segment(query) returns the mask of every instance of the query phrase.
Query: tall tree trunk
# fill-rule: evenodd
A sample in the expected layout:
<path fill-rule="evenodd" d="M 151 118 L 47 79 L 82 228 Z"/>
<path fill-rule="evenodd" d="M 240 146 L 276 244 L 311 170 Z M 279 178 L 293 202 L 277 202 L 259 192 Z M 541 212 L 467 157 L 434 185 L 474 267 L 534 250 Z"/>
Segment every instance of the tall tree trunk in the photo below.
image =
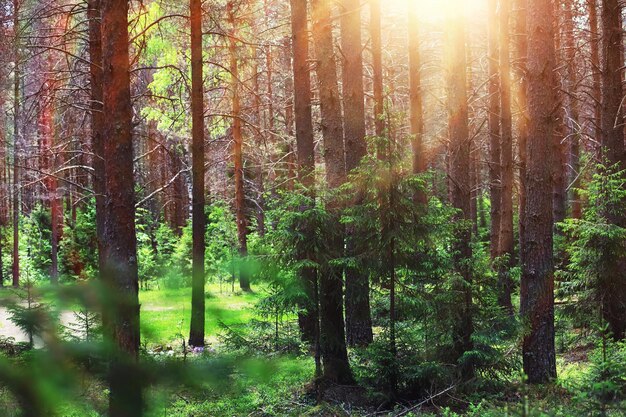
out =
<path fill-rule="evenodd" d="M 615 165 L 621 170 L 626 168 L 624 141 L 624 134 L 622 100 L 623 95 L 622 78 L 622 42 L 621 13 L 622 9 L 618 0 L 603 0 L 601 17 L 602 23 L 602 48 L 603 52 L 602 73 L 602 103 L 601 120 L 603 156 L 608 165 Z M 607 267 L 608 274 L 600 281 L 600 292 L 603 319 L 609 324 L 613 337 L 617 340 L 623 340 L 626 334 L 626 263 L 623 259 L 614 259 Z M 622 227 L 626 227 L 626 216 L 623 208 L 624 200 L 609 206 L 605 215 L 609 223 Z"/>
<path fill-rule="evenodd" d="M 374 106 L 375 128 L 375 133 L 378 138 L 382 138 L 385 134 L 384 107 L 382 50 L 381 29 L 381 7 L 380 0 L 370 0 L 370 33 L 371 43 L 373 90 Z"/>
<path fill-rule="evenodd" d="M 13 0 L 13 25 L 15 33 L 14 46 L 15 50 L 14 63 L 14 94 L 13 99 L 14 109 L 14 147 L 13 151 L 14 155 L 13 160 L 13 250 L 12 283 L 13 287 L 19 287 L 20 275 L 19 242 L 20 193 L 20 151 L 19 147 L 21 106 L 21 87 L 20 89 L 21 75 L 20 36 L 20 4 L 19 0 Z"/>
<path fill-rule="evenodd" d="M 589 37 L 592 78 L 592 84 L 590 94 L 594 102 L 593 105 L 594 110 L 592 122 L 594 138 L 597 142 L 601 142 L 602 129 L 601 128 L 601 120 L 602 104 L 601 93 L 602 89 L 601 84 L 601 76 L 602 72 L 600 60 L 600 39 L 598 23 L 598 4 L 597 0 L 587 0 L 590 30 L 590 37 Z"/>
<path fill-rule="evenodd" d="M 137 255 L 135 224 L 135 205 L 133 169 L 132 103 L 130 89 L 128 16 L 128 2 L 124 0 L 101 0 L 102 14 L 103 88 L 103 105 L 105 183 L 104 228 L 102 259 L 104 284 L 110 295 L 106 303 L 103 317 L 106 333 L 111 339 L 115 350 L 109 367 L 109 415 L 119 417 L 140 417 L 143 411 L 141 382 L 135 366 L 138 359 L 140 337 L 139 318 Z"/>
<path fill-rule="evenodd" d="M 526 178 L 526 195 L 524 223 L 522 242 L 521 314 L 527 326 L 523 341 L 523 365 L 529 383 L 545 383 L 556 376 L 554 333 L 554 288 L 552 234 L 553 230 L 551 184 L 551 176 L 553 160 L 553 136 L 555 123 L 554 115 L 557 104 L 557 97 L 554 73 L 556 65 L 554 42 L 553 14 L 551 0 L 528 0 L 527 15 L 528 50 L 527 79 L 528 115 L 529 119 L 528 130 Z"/>
<path fill-rule="evenodd" d="M 240 263 L 239 272 L 239 284 L 242 291 L 250 291 L 250 283 L 247 268 L 241 263 L 247 255 L 247 239 L 248 229 L 245 208 L 244 176 L 242 148 L 243 150 L 243 141 L 241 117 L 241 107 L 239 93 L 239 72 L 236 42 L 236 24 L 234 6 L 233 2 L 229 1 L 227 5 L 228 15 L 228 20 L 230 27 L 229 45 L 232 103 L 232 123 L 234 170 L 235 184 L 235 207 L 239 246 Z"/>
<path fill-rule="evenodd" d="M 309 48 L 307 7 L 306 2 L 299 0 L 291 0 L 291 17 L 294 85 L 294 110 L 296 134 L 298 169 L 298 180 L 305 189 L 308 197 L 314 198 L 315 172 L 314 140 L 311 103 L 311 83 L 309 65 Z M 298 318 L 303 340 L 315 344 L 319 338 L 319 309 L 317 301 L 317 269 L 305 266 L 301 271 L 301 279 L 307 295 L 307 302 L 303 311 Z M 301 260 L 314 260 L 311 253 L 300 253 Z"/>
<path fill-rule="evenodd" d="M 528 0 L 515 0 L 516 4 L 515 33 L 516 33 L 515 42 L 516 47 L 515 50 L 516 71 L 519 82 L 518 91 L 518 106 L 520 114 L 518 122 L 518 143 L 517 143 L 519 163 L 519 188 L 518 192 L 519 198 L 518 204 L 519 216 L 518 226 L 519 230 L 519 248 L 520 258 L 524 245 L 525 229 L 526 186 L 526 172 L 527 150 L 529 117 L 528 112 L 528 80 L 526 76 L 527 66 L 528 45 L 527 22 L 527 14 Z"/>
<path fill-rule="evenodd" d="M 423 174 L 426 170 L 426 162 L 423 141 L 424 128 L 421 77 L 421 64 L 420 51 L 419 32 L 418 9 L 414 4 L 409 4 L 408 17 L 408 23 L 409 31 L 408 35 L 409 77 L 410 128 L 412 152 L 412 170 L 414 174 Z M 419 192 L 416 196 L 416 202 L 419 204 L 427 204 L 427 197 L 424 192 Z"/>
<path fill-rule="evenodd" d="M 267 121 L 267 127 L 270 132 L 271 133 L 275 131 L 275 118 L 274 105 L 273 82 L 273 60 L 271 44 L 265 46 L 266 69 L 267 73 L 266 78 L 267 109 L 268 116 Z M 270 27 L 270 4 L 269 0 L 263 0 L 264 6 L 265 23 L 266 27 Z"/>
<path fill-rule="evenodd" d="M 333 49 L 332 18 L 331 20 L 330 0 L 311 0 L 313 38 L 316 58 L 316 70 L 318 78 L 326 175 L 328 186 L 331 190 L 338 189 L 346 180 L 346 169 L 344 151 L 341 105 L 338 91 L 336 62 Z M 320 328 L 324 378 L 328 381 L 343 384 L 348 384 L 354 382 L 348 359 L 345 338 L 343 310 L 342 269 L 331 265 L 326 265 L 320 273 Z M 337 202 L 329 202 L 329 208 L 334 214 L 336 225 L 333 229 L 337 232 L 329 243 L 337 259 L 343 255 L 343 234 L 339 219 L 339 208 Z"/>
<path fill-rule="evenodd" d="M 341 0 L 341 39 L 343 63 L 343 71 L 344 136 L 347 173 L 358 168 L 362 159 L 367 155 L 367 147 L 365 139 L 365 109 L 363 81 L 363 70 L 361 28 L 360 0 Z M 349 346 L 366 346 L 373 341 L 372 323 L 370 313 L 369 277 L 366 272 L 357 267 L 346 266 L 345 292 L 346 338 Z M 346 237 L 347 241 L 347 256 L 352 257 L 356 256 L 358 239 L 358 231 L 349 226 Z M 362 204 L 361 190 L 357 190 L 358 195 L 354 205 Z"/>
<path fill-rule="evenodd" d="M 553 183 L 553 221 L 555 233 L 561 233 L 556 224 L 564 221 L 567 213 L 566 168 L 565 130 L 565 115 L 562 100 L 563 95 L 559 93 L 558 97 L 559 101 L 555 110 L 558 122 L 555 128 L 553 138 L 553 157 L 555 158 L 552 165 L 553 171 L 552 179 Z M 560 2 L 553 2 L 553 15 L 557 21 L 554 22 L 555 28 L 554 37 L 556 60 L 562 63 L 561 48 L 562 40 L 560 26 Z M 557 89 L 559 92 L 563 91 L 563 80 L 558 71 L 555 74 Z"/>
<path fill-rule="evenodd" d="M 290 138 L 295 135 L 294 130 L 294 79 L 288 75 L 285 78 L 285 98 L 284 111 L 285 131 Z M 286 35 L 283 39 L 282 65 L 286 68 L 292 69 L 292 57 L 295 53 L 292 46 L 292 38 Z M 297 164 L 297 157 L 292 156 L 289 158 L 290 170 L 294 170 L 293 174 L 296 174 Z M 290 152 L 294 151 L 292 142 L 290 140 Z M 289 189 L 293 189 L 292 185 Z M 290 175 L 290 180 L 293 180 Z"/>
<path fill-rule="evenodd" d="M 55 66 L 53 51 L 48 51 L 48 56 L 44 65 L 47 75 L 41 90 L 38 119 L 38 133 L 41 145 L 40 154 L 40 164 L 39 168 L 43 173 L 44 177 L 42 182 L 44 187 L 42 198 L 44 199 L 45 205 L 50 211 L 51 231 L 51 237 L 50 266 L 49 271 L 51 284 L 58 284 L 59 275 L 58 264 L 58 254 L 62 215 L 61 203 L 57 194 L 58 186 L 58 179 L 54 172 L 56 165 L 56 154 L 54 149 L 55 135 L 54 110 L 56 85 L 53 74 Z"/>
<path fill-rule="evenodd" d="M 191 346 L 204 346 L 205 326 L 205 272 L 204 268 L 205 254 L 205 180 L 204 157 L 204 106 L 202 38 L 202 0 L 190 0 L 191 45 L 192 89 L 191 93 L 192 105 L 192 168 L 193 172 L 192 199 L 192 235 L 193 245 L 192 254 L 192 299 L 189 344 Z"/>
<path fill-rule="evenodd" d="M 580 176 L 580 140 L 579 117 L 580 117 L 577 86 L 578 82 L 576 55 L 575 26 L 573 12 L 573 0 L 569 0 L 565 2 L 564 19 L 564 39 L 565 55 L 567 70 L 567 76 L 565 81 L 567 94 L 568 119 L 567 121 L 569 141 L 569 161 L 568 178 L 567 182 L 570 189 L 570 196 L 571 214 L 573 218 L 578 219 L 582 218 L 582 205 L 580 193 L 578 191 L 581 185 Z"/>
<path fill-rule="evenodd" d="M 489 186 L 491 205 L 490 251 L 492 260 L 499 256 L 499 235 L 501 220 L 501 158 L 500 135 L 500 104 L 499 87 L 500 83 L 498 29 L 497 6 L 497 0 L 489 0 L 488 7 L 488 92 L 489 99 L 488 108 L 489 150 Z"/>
<path fill-rule="evenodd" d="M 472 38 L 468 32 L 466 32 L 466 75 L 467 77 L 466 88 L 468 96 L 468 130 L 470 138 L 469 180 L 470 194 L 470 216 L 472 223 L 472 233 L 476 236 L 478 235 L 477 208 L 477 191 L 478 189 L 476 171 L 477 162 L 476 158 L 478 141 L 475 133 L 472 129 L 471 121 L 475 119 L 475 114 L 473 106 L 469 105 L 474 95 L 474 72 L 472 67 L 473 63 L 472 52 Z"/>
<path fill-rule="evenodd" d="M 513 218 L 513 185 L 514 181 L 512 124 L 511 103 L 510 46 L 509 24 L 510 18 L 511 0 L 500 0 L 499 12 L 500 16 L 500 40 L 499 44 L 500 50 L 500 87 L 501 159 L 501 214 L 499 236 L 499 255 L 507 257 L 507 262 L 500 266 L 498 276 L 499 285 L 498 298 L 498 304 L 512 316 L 513 308 L 511 298 L 513 283 L 510 275 L 511 269 L 514 265 L 514 241 Z"/>
<path fill-rule="evenodd" d="M 461 10 L 449 10 L 446 38 L 446 80 L 448 103 L 447 101 L 450 154 L 449 176 L 450 180 L 450 199 L 452 206 L 460 210 L 458 219 L 465 224 L 459 225 L 455 235 L 454 260 L 455 269 L 462 279 L 453 287 L 456 298 L 456 305 L 453 329 L 453 347 L 456 358 L 461 359 L 464 353 L 472 350 L 473 344 L 471 338 L 473 333 L 472 294 L 472 277 L 469 262 L 472 256 L 471 241 L 471 212 L 470 203 L 471 197 L 470 182 L 470 142 L 468 120 L 466 49 L 465 22 Z M 461 376 L 466 379 L 473 376 L 473 366 L 467 363 L 461 366 Z"/>
<path fill-rule="evenodd" d="M 96 214 L 96 231 L 98 242 L 98 252 L 102 253 L 104 230 L 104 181 L 105 169 L 103 155 L 104 155 L 103 124 L 104 117 L 103 110 L 103 84 L 101 24 L 101 0 L 89 0 L 88 7 L 89 31 L 90 78 L 91 143 L 93 155 L 93 184 L 95 196 Z M 100 263 L 100 273 L 103 267 Z"/>

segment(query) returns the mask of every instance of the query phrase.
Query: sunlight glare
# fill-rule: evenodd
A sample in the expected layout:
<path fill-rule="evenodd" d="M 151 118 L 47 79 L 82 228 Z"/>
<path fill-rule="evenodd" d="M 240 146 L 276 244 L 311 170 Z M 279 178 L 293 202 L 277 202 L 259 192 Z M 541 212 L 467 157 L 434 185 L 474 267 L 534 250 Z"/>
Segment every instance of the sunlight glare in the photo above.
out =
<path fill-rule="evenodd" d="M 400 0 L 401 2 L 406 3 L 415 8 L 421 21 L 436 22 L 440 22 L 446 19 L 447 11 L 453 12 L 463 12 L 467 18 L 471 18 L 480 17 L 486 6 L 486 0 Z"/>

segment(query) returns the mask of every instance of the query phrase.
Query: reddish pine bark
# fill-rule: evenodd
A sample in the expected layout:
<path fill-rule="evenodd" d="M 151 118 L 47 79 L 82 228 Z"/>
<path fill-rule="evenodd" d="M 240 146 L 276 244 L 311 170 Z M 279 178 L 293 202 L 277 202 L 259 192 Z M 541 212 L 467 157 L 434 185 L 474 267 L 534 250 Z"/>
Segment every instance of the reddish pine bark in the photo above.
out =
<path fill-rule="evenodd" d="M 143 410 L 141 382 L 135 364 L 138 359 L 140 336 L 139 323 L 138 283 L 133 165 L 132 105 L 130 87 L 128 17 L 128 2 L 124 0 L 101 0 L 102 18 L 101 33 L 103 57 L 103 156 L 105 168 L 103 230 L 101 261 L 103 268 L 102 275 L 105 287 L 108 291 L 103 318 L 106 333 L 115 347 L 109 369 L 109 415 L 119 417 L 140 417 Z"/>
<path fill-rule="evenodd" d="M 498 304 L 512 316 L 513 308 L 511 298 L 513 284 L 510 275 L 510 271 L 514 264 L 513 198 L 513 185 L 514 181 L 512 119 L 511 106 L 510 45 L 509 24 L 510 16 L 511 0 L 501 0 L 499 8 L 500 35 L 499 40 L 500 86 L 500 107 L 501 149 L 500 157 L 501 165 L 501 213 L 499 233 L 499 256 L 506 256 L 509 260 L 499 268 L 498 279 L 499 284 L 498 299 Z"/>
<path fill-rule="evenodd" d="M 589 28 L 590 32 L 589 37 L 591 65 L 592 77 L 592 84 L 590 94 L 593 100 L 594 113 L 592 118 L 593 132 L 595 140 L 601 142 L 601 115 L 602 111 L 601 94 L 601 79 L 600 46 L 600 39 L 598 23 L 598 5 L 597 0 L 587 0 L 587 4 L 589 20 Z"/>
<path fill-rule="evenodd" d="M 526 171 L 528 131 L 529 116 L 528 115 L 527 82 L 526 72 L 527 66 L 528 43 L 527 38 L 527 0 L 515 0 L 516 7 L 515 30 L 516 35 L 515 40 L 515 52 L 516 70 L 518 81 L 518 106 L 520 114 L 518 122 L 518 139 L 517 144 L 519 164 L 519 187 L 518 191 L 519 199 L 518 203 L 519 211 L 519 218 L 518 225 L 519 231 L 520 255 L 524 245 L 524 238 L 526 195 Z"/>
<path fill-rule="evenodd" d="M 524 224 L 522 242 L 521 314 L 526 326 L 523 342 L 523 365 L 529 383 L 544 383 L 556 377 L 554 334 L 554 288 L 552 234 L 553 230 L 551 184 L 552 165 L 554 161 L 553 142 L 557 96 L 554 74 L 556 64 L 554 45 L 553 11 L 551 0 L 528 0 L 527 14 L 528 58 L 526 74 L 527 80 L 528 114 L 528 132 L 525 193 L 526 194 Z"/>
<path fill-rule="evenodd" d="M 364 99 L 360 4 L 359 0 L 341 0 L 341 31 L 344 121 L 344 138 L 346 161 L 346 168 L 348 172 L 358 168 L 362 159 L 367 153 L 367 147 L 365 139 L 365 107 Z M 365 346 L 372 342 L 373 337 L 369 297 L 369 276 L 357 267 L 346 267 L 345 276 L 345 319 L 347 343 L 351 346 Z M 347 256 L 355 256 L 357 250 L 356 231 L 349 227 L 346 236 Z M 358 195 L 354 204 L 361 204 L 362 197 Z"/>
<path fill-rule="evenodd" d="M 330 8 L 331 0 L 311 0 L 313 38 L 315 51 L 322 125 L 322 133 L 324 144 L 324 157 L 328 187 L 332 190 L 339 188 L 346 180 L 346 170 L 343 139 L 342 115 L 337 80 L 337 71 L 333 47 L 332 21 Z M 342 269 L 328 265 L 320 274 L 320 326 L 323 367 L 323 377 L 330 382 L 348 384 L 354 382 L 348 359 L 345 338 L 343 310 Z M 330 243 L 336 257 L 341 257 L 343 250 L 343 234 L 339 232 Z M 342 229 L 338 221 L 337 204 L 331 201 L 329 208 L 335 215 L 337 223 L 333 229 L 338 231 Z"/>
<path fill-rule="evenodd" d="M 447 21 L 446 44 L 446 77 L 448 122 L 450 150 L 449 155 L 450 200 L 453 207 L 459 209 L 458 220 L 464 223 L 458 226 L 455 238 L 453 263 L 456 271 L 460 276 L 459 282 L 455 284 L 453 290 L 456 297 L 456 304 L 452 336 L 455 358 L 460 359 L 465 352 L 472 350 L 473 346 L 471 338 L 473 333 L 472 300 L 472 276 L 468 261 L 472 258 L 471 239 L 471 213 L 470 202 L 471 198 L 470 175 L 470 143 L 468 119 L 465 23 L 461 11 L 451 11 Z M 474 371 L 471 364 L 465 364 L 461 368 L 462 377 L 466 379 L 472 377 Z"/>
<path fill-rule="evenodd" d="M 604 52 L 602 66 L 602 88 L 601 92 L 602 102 L 601 121 L 603 154 L 604 162 L 621 170 L 626 168 L 624 140 L 624 134 L 622 102 L 623 92 L 622 81 L 623 75 L 621 13 L 622 9 L 618 0 L 603 0 L 601 17 L 602 23 L 602 48 Z M 600 299 L 603 319 L 609 324 L 613 337 L 617 340 L 623 340 L 626 334 L 626 260 L 617 258 L 611 260 L 610 264 L 606 266 L 608 274 L 600 280 Z M 609 206 L 605 215 L 609 223 L 622 227 L 626 227 L 626 216 L 623 209 L 624 201 L 620 201 L 619 207 Z"/>
<path fill-rule="evenodd" d="M 553 186 L 553 220 L 555 233 L 561 233 L 556 225 L 564 220 L 566 216 L 567 206 L 566 179 L 566 155 L 565 140 L 566 134 L 564 121 L 566 116 L 563 107 L 562 99 L 563 95 L 559 92 L 563 91 L 563 81 L 558 71 L 555 74 L 559 101 L 555 109 L 556 117 L 558 122 L 555 126 L 552 145 L 554 160 L 552 166 L 553 172 L 552 176 Z M 560 62 L 564 61 L 561 55 L 561 43 L 562 39 L 559 21 L 561 17 L 559 4 L 553 2 L 553 14 L 556 20 L 554 23 L 555 27 L 555 47 L 556 59 Z"/>
<path fill-rule="evenodd" d="M 105 170 L 104 163 L 103 118 L 103 89 L 101 23 L 101 0 L 90 0 L 88 4 L 89 34 L 90 74 L 90 87 L 91 99 L 90 103 L 91 121 L 91 143 L 93 155 L 93 184 L 95 196 L 96 212 L 96 230 L 98 238 L 98 250 L 101 254 L 103 243 L 101 239 L 104 235 L 104 180 Z"/>
<path fill-rule="evenodd" d="M 228 20 L 231 30 L 229 38 L 230 71 L 231 75 L 232 113 L 231 115 L 232 119 L 233 152 L 235 185 L 235 207 L 239 246 L 239 254 L 242 261 L 247 255 L 247 240 L 248 229 L 245 213 L 244 175 L 243 166 L 243 140 L 241 118 L 241 109 L 239 87 L 239 68 L 236 44 L 236 22 L 235 15 L 234 4 L 231 0 L 227 5 Z M 244 266 L 240 264 L 239 273 L 239 282 L 240 288 L 244 291 L 250 291 L 250 283 L 248 274 Z"/>
<path fill-rule="evenodd" d="M 489 0 L 488 7 L 488 94 L 489 98 L 488 111 L 489 146 L 489 186 L 491 205 L 490 252 L 493 260 L 499 255 L 499 235 L 501 219 L 501 158 L 500 135 L 500 103 L 499 88 L 500 80 L 498 31 L 497 0 Z"/>
<path fill-rule="evenodd" d="M 13 287 L 19 287 L 20 275 L 19 242 L 20 191 L 20 158 L 19 149 L 21 102 L 21 90 L 20 86 L 21 78 L 21 61 L 19 45 L 20 19 L 20 4 L 19 0 L 13 0 L 13 22 L 15 33 L 14 50 L 14 94 L 13 98 L 14 102 L 14 144 L 13 167 L 13 250 L 12 255 L 13 259 L 12 270 L 12 283 Z"/>
<path fill-rule="evenodd" d="M 565 82 L 565 86 L 567 93 L 567 98 L 566 102 L 568 111 L 568 118 L 567 122 L 569 141 L 568 140 L 569 156 L 568 182 L 570 189 L 570 196 L 571 214 L 573 218 L 578 219 L 582 218 L 582 205 L 580 193 L 578 191 L 581 185 L 580 176 L 580 139 L 579 120 L 580 116 L 578 92 L 577 89 L 578 79 L 576 55 L 576 45 L 574 27 L 573 4 L 573 0 L 569 0 L 565 3 L 564 16 L 564 43 L 567 74 Z"/>
<path fill-rule="evenodd" d="M 374 103 L 375 133 L 378 138 L 382 138 L 385 133 L 384 111 L 383 80 L 382 48 L 381 31 L 381 9 L 380 0 L 370 0 L 370 34 L 371 42 L 373 90 Z"/>
<path fill-rule="evenodd" d="M 309 65 L 309 47 L 307 9 L 306 2 L 299 0 L 291 0 L 291 18 L 293 61 L 294 114 L 298 168 L 298 180 L 305 189 L 309 197 L 313 197 L 315 182 L 314 172 L 315 166 L 314 141 L 311 102 L 311 83 Z M 319 338 L 319 316 L 317 288 L 317 270 L 313 268 L 303 268 L 301 272 L 301 279 L 307 295 L 307 301 L 304 311 L 298 318 L 303 340 L 316 344 Z M 299 256 L 304 260 L 313 260 L 311 254 L 303 253 Z"/>
<path fill-rule="evenodd" d="M 412 154 L 412 169 L 414 174 L 423 174 L 426 170 L 426 161 L 423 143 L 424 124 L 423 119 L 423 105 L 421 81 L 421 62 L 420 53 L 419 30 L 418 11 L 414 4 L 409 4 L 408 17 L 408 23 L 409 31 L 408 35 L 409 75 L 409 95 L 410 117 L 410 127 Z M 427 195 L 423 192 L 418 192 L 416 196 L 416 203 L 423 205 L 427 203 Z"/>
<path fill-rule="evenodd" d="M 192 197 L 192 286 L 191 315 L 189 341 L 189 346 L 204 346 L 205 326 L 205 271 L 204 267 L 205 255 L 205 180 L 204 157 L 204 106 L 202 38 L 202 0 L 190 0 L 191 50 L 192 84 L 191 88 L 192 110 L 192 168 L 193 174 Z"/>

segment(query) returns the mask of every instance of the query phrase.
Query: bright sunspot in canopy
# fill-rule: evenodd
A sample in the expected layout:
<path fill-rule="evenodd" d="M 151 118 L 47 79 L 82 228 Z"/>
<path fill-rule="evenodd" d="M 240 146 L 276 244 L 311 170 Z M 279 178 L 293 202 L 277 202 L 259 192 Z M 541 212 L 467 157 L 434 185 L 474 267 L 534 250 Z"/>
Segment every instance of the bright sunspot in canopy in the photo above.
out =
<path fill-rule="evenodd" d="M 479 17 L 486 8 L 486 0 L 397 0 L 416 10 L 421 21 L 444 21 L 448 12 L 464 12 L 467 18 Z"/>

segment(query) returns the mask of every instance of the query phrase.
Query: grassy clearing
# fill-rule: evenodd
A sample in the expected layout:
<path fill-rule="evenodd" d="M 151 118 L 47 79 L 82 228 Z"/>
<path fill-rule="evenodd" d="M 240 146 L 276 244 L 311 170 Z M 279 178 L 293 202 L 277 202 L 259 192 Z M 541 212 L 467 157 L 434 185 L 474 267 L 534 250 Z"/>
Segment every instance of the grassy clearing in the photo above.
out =
<path fill-rule="evenodd" d="M 149 345 L 166 344 L 181 340 L 181 334 L 185 339 L 188 335 L 190 319 L 191 288 L 183 288 L 179 289 L 164 289 L 140 292 L 142 341 Z M 245 323 L 254 317 L 253 305 L 260 298 L 260 293 L 248 293 L 232 292 L 225 290 L 221 293 L 218 285 L 208 285 L 206 292 L 206 332 L 208 343 L 216 343 L 220 321 L 230 325 Z"/>
<path fill-rule="evenodd" d="M 311 358 L 275 355 L 270 358 L 262 357 L 246 359 L 238 358 L 232 359 L 230 353 L 217 346 L 220 320 L 228 325 L 245 324 L 255 317 L 253 306 L 263 296 L 262 289 L 254 293 L 231 292 L 229 287 L 221 292 L 219 285 L 208 285 L 206 289 L 206 338 L 216 349 L 216 353 L 199 356 L 190 356 L 188 360 L 199 363 L 223 360 L 234 365 L 234 372 L 226 373 L 218 368 L 202 377 L 201 385 L 206 385 L 206 389 L 190 391 L 186 389 L 165 389 L 157 387 L 149 387 L 145 394 L 149 408 L 147 416 L 186 417 L 197 416 L 302 415 L 308 404 L 302 403 L 303 388 L 312 378 L 314 365 Z M 187 338 L 189 329 L 191 288 L 176 289 L 162 289 L 140 292 L 142 341 L 148 348 L 170 344 L 179 353 L 182 337 Z M 106 414 L 106 386 L 102 380 L 84 375 L 78 389 L 60 396 L 55 403 L 55 416 L 70 417 L 98 417 Z M 20 415 L 19 407 L 9 391 L 0 387 L 0 409 L 10 410 L 1 416 L 16 417 Z M 45 294 L 46 302 L 57 304 L 51 294 Z M 64 304 L 61 308 L 70 310 L 74 307 Z M 222 378 L 216 386 L 215 378 Z"/>

